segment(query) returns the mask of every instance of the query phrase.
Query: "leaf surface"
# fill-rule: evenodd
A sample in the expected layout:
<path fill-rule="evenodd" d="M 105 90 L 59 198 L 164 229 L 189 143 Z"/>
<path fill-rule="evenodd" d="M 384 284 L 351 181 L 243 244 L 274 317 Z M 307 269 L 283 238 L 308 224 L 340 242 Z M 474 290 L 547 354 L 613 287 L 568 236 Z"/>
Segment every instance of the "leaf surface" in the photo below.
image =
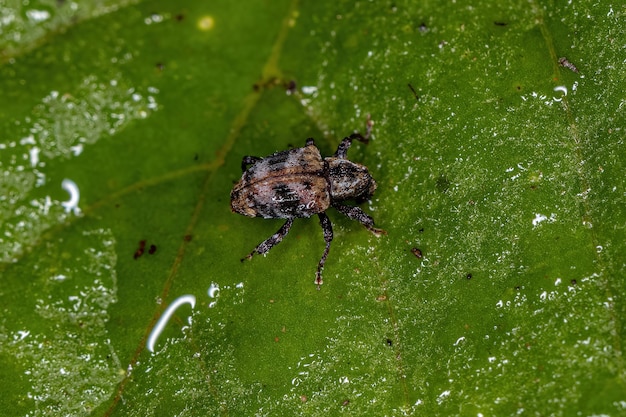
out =
<path fill-rule="evenodd" d="M 626 407 L 624 358 L 626 200 L 624 134 L 624 6 L 582 1 L 574 4 L 491 2 L 337 2 L 318 4 L 283 0 L 270 2 L 125 2 L 0 2 L 0 170 L 0 254 L 1 260 L 0 371 L 3 383 L 0 407 L 11 415 L 84 415 L 103 416 L 198 415 L 622 415 Z M 368 119 L 374 124 L 370 144 L 353 143 L 348 158 L 368 166 L 379 185 L 374 198 L 362 206 L 388 234 L 379 238 L 331 209 L 334 237 L 320 292 L 312 282 L 325 243 L 317 219 L 297 220 L 287 238 L 267 254 L 242 263 L 240 259 L 282 226 L 284 221 L 245 218 L 229 212 L 229 191 L 241 175 L 241 159 L 301 146 L 312 136 L 325 156 L 333 153 L 344 135 L 367 129 Z M 167 308 L 186 296 L 158 334 L 150 338 Z"/>

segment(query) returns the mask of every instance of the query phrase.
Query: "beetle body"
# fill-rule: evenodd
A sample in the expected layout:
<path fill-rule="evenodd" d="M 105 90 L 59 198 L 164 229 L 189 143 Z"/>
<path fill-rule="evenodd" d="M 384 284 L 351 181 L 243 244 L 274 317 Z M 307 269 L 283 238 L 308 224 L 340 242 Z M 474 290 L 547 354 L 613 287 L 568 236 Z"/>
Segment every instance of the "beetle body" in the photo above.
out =
<path fill-rule="evenodd" d="M 385 232 L 374 227 L 373 219 L 356 206 L 342 205 L 343 200 L 366 201 L 372 196 L 376 188 L 376 183 L 365 166 L 345 159 L 347 152 L 353 139 L 368 142 L 361 134 L 353 134 L 342 141 L 334 155 L 323 159 L 313 139 L 308 139 L 304 147 L 275 153 L 264 158 L 249 156 L 244 157 L 242 163 L 243 174 L 231 192 L 231 210 L 244 216 L 287 219 L 286 223 L 273 235 L 260 244 L 247 256 L 248 260 L 255 254 L 264 254 L 281 241 L 288 232 L 295 218 L 307 218 L 317 214 L 324 233 L 326 248 L 319 263 L 315 282 L 319 285 L 322 283 L 321 273 L 333 238 L 332 226 L 325 212 L 329 207 L 333 207 L 348 217 L 361 223 L 377 236 Z"/>
<path fill-rule="evenodd" d="M 276 218 L 305 218 L 325 211 L 331 204 L 330 190 L 325 174 L 325 164 L 316 145 L 312 144 L 304 147 L 276 153 L 260 160 L 245 171 L 241 179 L 234 187 L 231 193 L 231 207 L 234 212 L 251 217 Z"/>

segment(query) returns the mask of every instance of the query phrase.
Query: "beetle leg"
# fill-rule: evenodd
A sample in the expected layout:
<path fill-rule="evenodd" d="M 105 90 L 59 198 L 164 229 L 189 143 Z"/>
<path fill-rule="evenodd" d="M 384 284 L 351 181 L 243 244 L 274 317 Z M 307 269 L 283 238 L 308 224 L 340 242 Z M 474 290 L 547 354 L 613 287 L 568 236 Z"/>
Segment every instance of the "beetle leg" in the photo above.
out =
<path fill-rule="evenodd" d="M 374 226 L 374 222 L 373 218 L 364 212 L 361 208 L 354 206 L 350 206 L 338 204 L 333 204 L 333 207 L 346 216 L 351 219 L 358 221 L 375 235 L 378 237 L 383 234 L 387 234 L 386 230 L 375 228 Z"/>
<path fill-rule="evenodd" d="M 346 158 L 348 149 L 349 149 L 353 140 L 356 139 L 364 143 L 368 143 L 370 140 L 359 133 L 354 133 L 349 136 L 344 138 L 338 147 L 334 155 L 336 157 L 344 159 Z"/>
<path fill-rule="evenodd" d="M 251 253 L 241 260 L 242 262 L 247 259 L 251 259 L 254 254 L 265 254 L 273 247 L 282 241 L 289 231 L 293 223 L 293 219 L 288 219 L 284 225 L 273 235 L 264 241 L 259 244 Z"/>
<path fill-rule="evenodd" d="M 320 286 L 323 282 L 322 277 L 322 271 L 324 267 L 325 262 L 329 252 L 331 242 L 333 238 L 333 234 L 332 225 L 329 218 L 324 212 L 318 214 L 321 226 L 323 230 L 324 239 L 326 244 L 325 249 L 321 258 L 318 265 L 315 282 L 319 291 Z"/>
<path fill-rule="evenodd" d="M 242 165 L 241 163 L 242 171 L 243 172 L 244 172 L 248 169 L 248 165 L 253 165 L 259 161 L 263 159 L 262 158 L 254 156 L 244 156 L 242 160 Z"/>

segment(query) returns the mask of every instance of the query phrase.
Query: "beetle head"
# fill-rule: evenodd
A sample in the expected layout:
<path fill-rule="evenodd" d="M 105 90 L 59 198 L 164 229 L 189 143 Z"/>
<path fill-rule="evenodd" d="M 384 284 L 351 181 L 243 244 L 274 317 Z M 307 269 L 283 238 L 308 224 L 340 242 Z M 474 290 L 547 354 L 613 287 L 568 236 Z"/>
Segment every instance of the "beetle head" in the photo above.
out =
<path fill-rule="evenodd" d="M 342 158 L 334 157 L 329 157 L 324 159 L 328 166 L 328 177 L 331 187 L 331 200 L 336 201 L 355 199 L 361 201 L 368 200 L 373 194 L 377 186 L 376 183 L 365 166 Z"/>

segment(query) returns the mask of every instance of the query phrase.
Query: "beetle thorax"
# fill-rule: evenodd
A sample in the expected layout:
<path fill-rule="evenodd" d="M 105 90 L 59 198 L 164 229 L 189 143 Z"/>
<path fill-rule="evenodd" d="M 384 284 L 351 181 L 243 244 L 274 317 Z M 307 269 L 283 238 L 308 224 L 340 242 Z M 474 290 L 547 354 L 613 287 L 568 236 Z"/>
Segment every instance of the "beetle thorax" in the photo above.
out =
<path fill-rule="evenodd" d="M 328 179 L 330 186 L 331 200 L 338 201 L 353 199 L 366 200 L 372 196 L 376 188 L 376 183 L 365 166 L 345 159 L 334 157 L 328 157 L 324 159 L 328 166 Z"/>

